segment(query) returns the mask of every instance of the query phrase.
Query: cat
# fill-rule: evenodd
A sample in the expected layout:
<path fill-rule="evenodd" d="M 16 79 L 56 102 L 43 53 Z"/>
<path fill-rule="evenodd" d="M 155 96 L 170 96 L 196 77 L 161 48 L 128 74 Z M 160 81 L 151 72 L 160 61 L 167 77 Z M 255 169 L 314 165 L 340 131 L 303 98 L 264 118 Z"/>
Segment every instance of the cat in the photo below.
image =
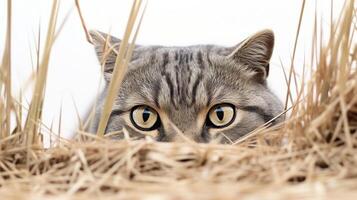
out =
<path fill-rule="evenodd" d="M 197 142 L 207 143 L 213 141 L 224 143 L 231 143 L 265 123 L 271 121 L 271 125 L 284 121 L 284 115 L 277 117 L 283 110 L 282 102 L 273 94 L 267 86 L 267 79 L 269 72 L 269 62 L 272 55 L 274 43 L 274 33 L 270 30 L 262 30 L 232 47 L 225 47 L 213 45 L 199 45 L 183 47 L 148 46 L 136 45 L 125 76 L 116 98 L 105 133 L 119 131 L 125 128 L 129 136 L 136 139 L 150 137 L 155 140 L 167 142 L 189 140 Z M 104 91 L 99 97 L 89 132 L 96 132 L 101 114 L 108 86 L 111 79 L 117 53 L 113 50 L 108 52 L 106 47 L 111 46 L 118 50 L 121 40 L 114 37 L 98 31 L 90 31 L 99 61 L 104 65 L 103 71 L 106 84 Z M 124 138 L 123 133 L 118 138 Z"/>

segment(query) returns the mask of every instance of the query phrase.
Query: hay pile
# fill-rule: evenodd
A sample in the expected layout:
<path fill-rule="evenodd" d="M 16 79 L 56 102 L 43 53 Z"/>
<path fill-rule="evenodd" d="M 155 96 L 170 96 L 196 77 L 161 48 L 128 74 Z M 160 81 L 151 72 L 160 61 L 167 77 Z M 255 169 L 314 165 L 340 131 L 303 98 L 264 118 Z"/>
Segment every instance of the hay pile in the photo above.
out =
<path fill-rule="evenodd" d="M 40 111 L 33 111 L 32 118 L 27 118 L 24 128 L 19 117 L 16 129 L 10 132 L 8 118 L 9 112 L 19 113 L 19 107 L 9 94 L 9 80 L 7 76 L 10 72 L 9 52 L 5 51 L 1 68 L 0 84 L 1 88 L 0 115 L 1 122 L 0 157 L 0 199 L 81 199 L 114 198 L 137 199 L 255 199 L 295 199 L 300 198 L 315 199 L 319 197 L 334 199 L 356 199 L 357 195 L 357 46 L 353 36 L 356 32 L 356 11 L 353 0 L 347 0 L 340 18 L 331 28 L 331 37 L 326 44 L 319 44 L 316 39 L 319 34 L 315 30 L 312 61 L 314 71 L 311 79 L 301 90 L 291 109 L 291 114 L 285 123 L 276 127 L 262 128 L 237 141 L 232 145 L 181 143 L 158 143 L 150 140 L 140 141 L 125 140 L 121 141 L 113 141 L 83 133 L 74 141 L 59 140 L 58 144 L 49 149 L 43 149 L 40 136 L 36 131 L 40 130 L 38 123 L 30 123 L 40 119 Z M 31 103 L 32 108 L 41 108 L 42 95 L 34 95 L 34 99 Z M 48 52 L 54 39 L 54 27 L 49 27 Z M 47 68 L 46 55 L 39 70 Z M 44 84 L 45 80 L 40 79 L 36 84 Z M 53 13 L 57 13 L 55 5 Z"/>

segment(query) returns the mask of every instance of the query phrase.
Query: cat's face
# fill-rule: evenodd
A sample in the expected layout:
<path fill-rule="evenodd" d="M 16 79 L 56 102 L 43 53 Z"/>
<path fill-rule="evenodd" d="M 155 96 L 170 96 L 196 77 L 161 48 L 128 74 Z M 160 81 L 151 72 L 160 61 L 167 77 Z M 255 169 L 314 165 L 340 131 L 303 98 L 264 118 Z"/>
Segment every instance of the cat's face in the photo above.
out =
<path fill-rule="evenodd" d="M 137 46 L 135 50 L 126 75 L 117 96 L 113 110 L 107 126 L 106 133 L 121 130 L 124 126 L 131 137 L 138 138 L 150 136 L 159 141 L 180 141 L 184 138 L 199 142 L 209 142 L 213 140 L 218 140 L 222 142 L 231 142 L 250 132 L 282 112 L 282 104 L 272 92 L 266 87 L 266 79 L 269 69 L 269 60 L 273 50 L 274 37 L 272 31 L 263 31 L 242 42 L 237 46 L 229 48 L 214 46 L 164 47 L 158 46 Z M 105 43 L 106 38 L 110 38 L 111 46 L 120 44 L 120 40 L 98 32 L 92 32 L 99 60 L 107 59 L 104 63 L 104 75 L 106 80 L 110 81 L 116 55 L 115 52 L 104 53 Z M 92 132 L 96 130 L 104 100 L 103 96 L 99 101 L 97 111 L 92 128 Z M 275 122 L 282 121 L 279 117 Z"/>

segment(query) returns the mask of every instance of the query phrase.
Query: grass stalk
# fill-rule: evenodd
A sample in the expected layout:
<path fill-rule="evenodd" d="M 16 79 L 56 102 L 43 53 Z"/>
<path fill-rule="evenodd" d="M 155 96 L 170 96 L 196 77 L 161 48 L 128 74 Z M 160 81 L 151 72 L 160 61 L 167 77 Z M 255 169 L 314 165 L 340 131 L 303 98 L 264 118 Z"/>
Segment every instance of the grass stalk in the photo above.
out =
<path fill-rule="evenodd" d="M 129 50 L 134 48 L 134 40 L 129 45 L 129 40 L 133 30 L 135 22 L 139 12 L 142 1 L 140 0 L 135 0 L 133 3 L 129 18 L 127 24 L 123 39 L 120 45 L 118 54 L 116 58 L 115 65 L 112 77 L 113 77 L 109 85 L 107 97 L 105 99 L 103 110 L 102 110 L 98 128 L 97 133 L 98 136 L 104 136 L 105 131 L 116 95 L 120 87 L 120 85 L 124 78 L 124 76 L 127 70 L 128 61 L 130 58 L 131 54 Z"/>

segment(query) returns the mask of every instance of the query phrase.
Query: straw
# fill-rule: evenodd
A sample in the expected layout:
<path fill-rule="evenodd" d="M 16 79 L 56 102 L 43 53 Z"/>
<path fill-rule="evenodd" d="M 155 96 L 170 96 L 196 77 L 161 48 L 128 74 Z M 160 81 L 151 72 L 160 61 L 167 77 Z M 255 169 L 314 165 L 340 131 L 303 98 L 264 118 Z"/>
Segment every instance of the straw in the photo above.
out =
<path fill-rule="evenodd" d="M 130 32 L 134 31 L 134 19 L 139 13 L 139 1 L 135 1 L 125 36 L 126 42 L 117 52 L 117 60 L 112 81 L 111 96 L 107 98 L 101 125 L 97 135 L 81 131 L 76 139 L 68 141 L 53 135 L 59 141 L 51 144 L 51 148 L 44 149 L 40 132 L 52 132 L 53 127 L 46 127 L 41 121 L 41 115 L 49 58 L 55 37 L 56 17 L 58 13 L 58 4 L 54 0 L 43 57 L 34 76 L 35 87 L 25 125 L 21 124 L 22 109 L 27 109 L 22 104 L 22 100 L 17 101 L 7 93 L 10 84 L 5 75 L 9 72 L 10 63 L 7 51 L 11 48 L 7 37 L 6 50 L 2 58 L 0 74 L 0 113 L 1 127 L 0 150 L 0 195 L 2 199 L 157 199 L 356 199 L 357 195 L 357 69 L 356 25 L 355 0 L 347 0 L 338 20 L 331 25 L 328 38 L 322 34 L 316 15 L 312 39 L 310 60 L 303 62 L 311 65 L 311 70 L 302 65 L 304 74 L 312 71 L 306 76 L 311 78 L 295 85 L 300 87 L 291 107 L 291 113 L 283 123 L 273 127 L 268 123 L 242 138 L 225 145 L 213 142 L 208 144 L 198 144 L 190 140 L 173 124 L 175 130 L 184 140 L 180 143 L 165 143 L 157 142 L 148 137 L 142 140 L 133 140 L 125 129 L 103 136 L 103 129 L 107 121 L 106 114 L 111 107 L 114 94 L 118 89 L 126 71 L 125 67 L 129 61 L 139 29 L 129 38 Z M 19 120 L 14 121 L 17 128 L 13 130 L 8 130 L 8 112 L 17 115 Z M 125 140 L 109 140 L 117 134 L 125 134 Z M 291 80 L 286 76 L 287 85 L 292 79 L 295 72 L 291 68 Z M 143 17 L 141 16 L 136 27 L 139 27 Z M 8 23 L 12 13 L 8 12 Z M 113 48 L 107 40 L 109 50 Z"/>

